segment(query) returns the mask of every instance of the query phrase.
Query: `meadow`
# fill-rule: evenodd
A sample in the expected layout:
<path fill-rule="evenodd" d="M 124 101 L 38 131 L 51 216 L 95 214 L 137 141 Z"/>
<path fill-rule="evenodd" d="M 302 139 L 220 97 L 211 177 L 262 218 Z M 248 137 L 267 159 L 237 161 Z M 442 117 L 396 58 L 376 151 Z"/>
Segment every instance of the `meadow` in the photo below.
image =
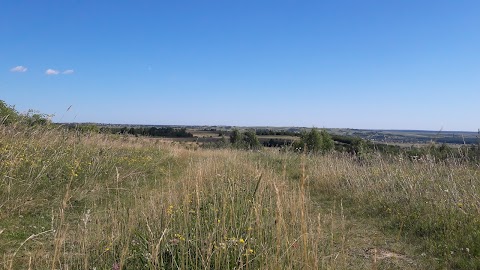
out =
<path fill-rule="evenodd" d="M 85 133 L 56 126 L 13 125 L 0 125 L 0 267 L 4 269 L 436 269 L 472 269 L 480 267 L 480 169 L 477 163 L 452 158 L 441 161 L 431 159 L 413 160 L 373 153 L 361 158 L 345 153 L 313 154 L 274 149 L 251 151 L 232 149 L 205 149 L 198 146 L 125 135 Z"/>

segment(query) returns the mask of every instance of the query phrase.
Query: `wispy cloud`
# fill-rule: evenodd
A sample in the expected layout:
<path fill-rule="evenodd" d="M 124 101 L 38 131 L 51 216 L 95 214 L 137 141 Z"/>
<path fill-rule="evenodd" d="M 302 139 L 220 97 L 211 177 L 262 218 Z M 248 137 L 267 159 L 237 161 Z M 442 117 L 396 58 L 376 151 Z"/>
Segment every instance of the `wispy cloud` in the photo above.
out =
<path fill-rule="evenodd" d="M 13 72 L 26 72 L 28 69 L 26 67 L 22 66 L 18 66 L 11 68 L 10 71 Z"/>
<path fill-rule="evenodd" d="M 58 75 L 60 72 L 57 70 L 51 69 L 47 69 L 45 72 L 46 75 Z"/>
<path fill-rule="evenodd" d="M 73 74 L 74 72 L 74 70 L 73 69 L 69 69 L 64 71 L 63 70 L 62 74 Z"/>

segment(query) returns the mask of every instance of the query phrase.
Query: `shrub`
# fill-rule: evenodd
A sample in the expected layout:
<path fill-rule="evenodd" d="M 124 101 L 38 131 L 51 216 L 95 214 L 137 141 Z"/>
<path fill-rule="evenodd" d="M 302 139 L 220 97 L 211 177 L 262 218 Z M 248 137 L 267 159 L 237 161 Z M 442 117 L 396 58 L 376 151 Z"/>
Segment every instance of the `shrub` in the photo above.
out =
<path fill-rule="evenodd" d="M 37 125 L 45 125 L 50 123 L 49 116 L 50 115 L 44 114 L 34 110 L 30 110 L 24 114 L 19 113 L 14 107 L 9 105 L 2 100 L 0 100 L 0 123 L 6 125 L 17 123 L 21 123 L 32 126 Z"/>
<path fill-rule="evenodd" d="M 234 148 L 245 149 L 258 149 L 261 145 L 255 132 L 255 131 L 250 130 L 243 133 L 241 133 L 238 129 L 234 129 L 231 134 L 230 137 L 230 142 Z"/>
<path fill-rule="evenodd" d="M 19 121 L 21 117 L 14 107 L 7 104 L 2 100 L 0 100 L 0 123 L 8 125 Z"/>
<path fill-rule="evenodd" d="M 331 151 L 334 147 L 334 142 L 331 136 L 323 129 L 320 133 L 317 129 L 313 128 L 308 132 L 302 133 L 300 141 L 294 145 L 296 149 L 300 150 L 306 147 L 306 151 L 311 152 L 317 152 L 326 153 Z"/>

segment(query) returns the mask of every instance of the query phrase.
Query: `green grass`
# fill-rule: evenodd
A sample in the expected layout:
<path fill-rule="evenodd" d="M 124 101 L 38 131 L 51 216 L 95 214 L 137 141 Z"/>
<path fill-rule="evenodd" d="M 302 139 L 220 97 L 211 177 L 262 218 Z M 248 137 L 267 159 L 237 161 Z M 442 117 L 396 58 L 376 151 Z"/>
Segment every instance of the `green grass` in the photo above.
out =
<path fill-rule="evenodd" d="M 332 153 L 322 156 L 273 151 L 269 149 L 253 152 L 228 149 L 212 150 L 138 137 L 78 133 L 57 128 L 27 128 L 20 126 L 0 127 L 0 255 L 0 266 L 6 269 L 111 269 L 117 267 L 124 269 L 343 269 L 414 269 L 430 267 L 472 269 L 480 266 L 478 167 L 453 160 L 443 163 L 405 161 L 373 156 L 361 161 L 354 157 Z"/>
<path fill-rule="evenodd" d="M 390 233 L 395 234 L 407 241 L 418 243 L 424 255 L 435 258 L 445 267 L 453 269 L 471 269 L 480 267 L 480 243 L 479 239 L 480 227 L 478 215 L 480 208 L 478 167 L 454 160 L 438 163 L 431 161 L 414 162 L 376 157 L 372 157 L 368 164 L 343 157 L 330 157 L 315 158 L 309 167 L 312 178 L 312 190 L 321 194 L 343 198 L 349 206 L 350 213 L 356 216 L 374 219 L 376 223 Z"/>

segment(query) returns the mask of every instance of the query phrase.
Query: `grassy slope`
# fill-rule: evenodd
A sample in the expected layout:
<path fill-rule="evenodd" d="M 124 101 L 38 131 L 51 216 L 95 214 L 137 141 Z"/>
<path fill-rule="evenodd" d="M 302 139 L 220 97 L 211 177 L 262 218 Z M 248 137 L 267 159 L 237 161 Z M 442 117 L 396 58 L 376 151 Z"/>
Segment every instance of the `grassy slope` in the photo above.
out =
<path fill-rule="evenodd" d="M 360 269 L 383 268 L 414 269 L 432 267 L 468 268 L 477 265 L 479 251 L 475 239 L 479 201 L 477 197 L 478 169 L 459 164 L 410 163 L 373 157 L 369 164 L 344 156 L 331 155 L 320 157 L 270 151 L 248 152 L 229 150 L 200 150 L 149 139 L 97 135 L 81 135 L 65 131 L 0 127 L 0 265 L 6 269 L 56 269 L 60 268 L 109 269 L 113 267 L 159 269 L 233 268 L 252 269 L 311 268 Z M 475 235 L 471 240 L 465 234 Z"/>

